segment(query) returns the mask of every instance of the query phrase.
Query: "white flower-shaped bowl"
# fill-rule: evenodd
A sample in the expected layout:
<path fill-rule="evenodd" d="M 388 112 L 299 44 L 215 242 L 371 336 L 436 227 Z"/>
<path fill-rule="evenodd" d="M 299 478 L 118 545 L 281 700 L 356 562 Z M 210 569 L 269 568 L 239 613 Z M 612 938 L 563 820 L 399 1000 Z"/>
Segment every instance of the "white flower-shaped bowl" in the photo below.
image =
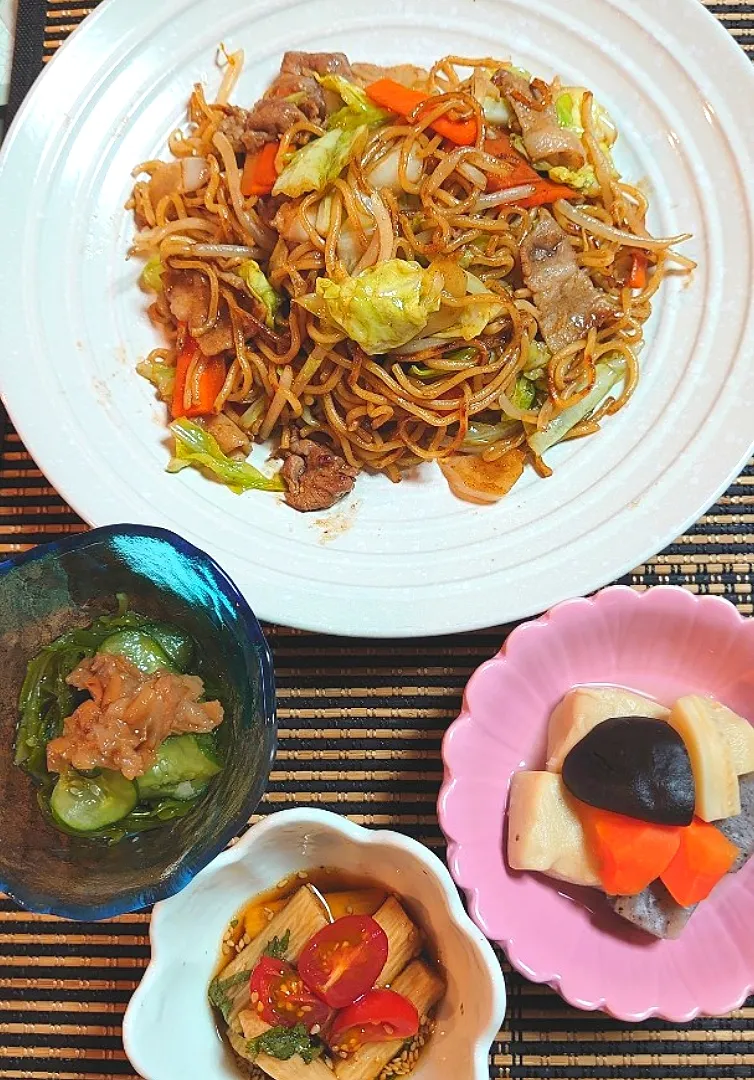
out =
<path fill-rule="evenodd" d="M 123 1025 L 124 1048 L 135 1070 L 146 1080 L 190 1080 L 201 1077 L 216 1080 L 238 1080 L 240 1073 L 218 1035 L 206 992 L 219 957 L 221 938 L 230 919 L 253 896 L 270 888 L 292 872 L 326 866 L 371 878 L 404 899 L 429 936 L 447 978 L 447 993 L 439 1009 L 437 1029 L 413 1075 L 416 1080 L 438 1080 L 455 1076 L 467 1080 L 489 1080 L 488 1053 L 505 1015 L 506 993 L 502 970 L 490 945 L 466 914 L 449 873 L 439 859 L 418 842 L 389 831 L 369 831 L 337 815 L 309 808 L 278 812 L 248 831 L 238 843 L 221 854 L 180 893 L 154 907 L 150 933 L 153 958 L 128 1008 Z"/>

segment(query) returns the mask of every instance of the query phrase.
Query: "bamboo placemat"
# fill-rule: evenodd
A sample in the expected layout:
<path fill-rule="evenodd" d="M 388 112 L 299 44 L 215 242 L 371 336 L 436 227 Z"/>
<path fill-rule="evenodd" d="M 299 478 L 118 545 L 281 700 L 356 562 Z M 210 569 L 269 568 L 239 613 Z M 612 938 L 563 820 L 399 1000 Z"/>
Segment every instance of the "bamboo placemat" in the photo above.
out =
<path fill-rule="evenodd" d="M 366 825 L 397 828 L 443 853 L 434 805 L 442 776 L 440 745 L 444 730 L 458 712 L 463 687 L 472 670 L 500 646 L 505 627 L 452 638 L 394 642 L 343 640 L 267 627 L 275 658 L 279 698 L 280 749 L 260 815 L 294 805 L 318 805 L 341 812 Z M 134 1076 L 121 1048 L 122 1013 L 149 959 L 147 912 L 97 924 L 74 924 L 28 914 L 0 898 L 0 1080 L 96 1080 Z M 529 1080 L 719 1080 L 750 1077 L 754 1071 L 754 1000 L 729 1018 L 697 1021 L 681 1029 L 653 1020 L 635 1028 L 567 1007 L 557 995 L 508 972 L 509 1012 L 490 1061 L 490 1077 Z M 743 613 L 752 614 L 751 561 L 754 542 L 754 462 L 697 525 L 649 563 L 637 569 L 624 580 L 638 589 L 661 583 L 680 584 L 694 592 L 726 595 Z M 0 451 L 0 553 L 17 552 L 86 528 L 43 477 L 9 424 Z M 91 0 L 20 0 L 17 51 L 9 111 L 12 115 L 40 67 L 98 2 Z M 754 4 L 735 1 L 707 4 L 748 53 L 754 55 Z"/>

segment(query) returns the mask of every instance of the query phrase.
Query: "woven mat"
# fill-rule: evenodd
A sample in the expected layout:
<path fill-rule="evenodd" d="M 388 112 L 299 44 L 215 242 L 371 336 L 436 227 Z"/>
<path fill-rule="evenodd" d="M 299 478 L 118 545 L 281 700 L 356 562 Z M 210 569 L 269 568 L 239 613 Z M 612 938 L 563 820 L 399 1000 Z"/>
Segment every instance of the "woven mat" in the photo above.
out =
<path fill-rule="evenodd" d="M 500 646 L 504 628 L 456 637 L 405 642 L 340 640 L 268 626 L 276 667 L 279 697 L 280 749 L 260 815 L 297 804 L 319 805 L 348 815 L 360 823 L 405 831 L 443 854 L 434 808 L 442 774 L 440 747 L 443 731 L 458 712 L 463 687 L 472 670 Z M 148 913 L 134 914 L 105 923 L 72 925 L 47 917 L 33 917 L 0 898 L 0 1077 L 69 1080 L 134 1077 L 121 1045 L 121 1015 L 149 959 Z M 728 1019 L 697 1021 L 681 1030 L 654 1020 L 635 1028 L 569 1008 L 556 995 L 509 972 L 509 1013 L 491 1057 L 490 1077 L 529 1080 L 628 1080 L 721 1080 L 751 1076 L 754 1071 L 754 999 Z M 754 467 L 752 463 L 708 515 L 657 558 L 624 579 L 638 589 L 660 583 L 681 584 L 692 591 L 725 595 L 751 615 L 751 552 L 754 545 Z M 0 553 L 17 552 L 86 528 L 43 477 L 9 424 L 0 452 Z M 97 3 L 92 0 L 20 0 L 18 34 L 9 115 L 15 111 L 41 66 Z M 754 3 L 707 3 L 746 50 L 754 54 Z"/>

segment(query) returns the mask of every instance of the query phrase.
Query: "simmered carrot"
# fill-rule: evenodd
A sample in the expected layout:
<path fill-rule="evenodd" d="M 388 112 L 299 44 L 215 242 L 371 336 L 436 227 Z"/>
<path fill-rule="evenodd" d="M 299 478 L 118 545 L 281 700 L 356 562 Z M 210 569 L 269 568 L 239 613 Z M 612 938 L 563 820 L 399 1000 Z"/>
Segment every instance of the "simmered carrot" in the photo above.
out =
<path fill-rule="evenodd" d="M 269 195 L 277 179 L 278 174 L 275 164 L 276 156 L 280 146 L 279 142 L 266 143 L 259 151 L 246 154 L 241 182 L 241 191 L 244 197 Z"/>
<path fill-rule="evenodd" d="M 591 807 L 579 802 L 577 808 L 588 840 L 597 861 L 600 878 L 607 895 L 628 896 L 638 894 L 665 872 L 679 850 L 682 828 L 675 826 L 661 826 Z"/>
<path fill-rule="evenodd" d="M 671 863 L 661 875 L 663 883 L 677 903 L 684 907 L 689 907 L 707 898 L 714 887 L 731 869 L 739 853 L 739 849 L 715 826 L 695 817 L 691 825 L 681 830 L 680 845 Z"/>
<path fill-rule="evenodd" d="M 184 341 L 176 362 L 176 372 L 171 411 L 174 419 L 181 417 L 197 417 L 212 412 L 214 403 L 224 383 L 226 375 L 226 364 L 220 356 L 210 357 L 203 357 L 194 338 L 184 330 Z M 198 397 L 194 397 L 187 408 L 185 401 L 185 394 L 187 381 L 195 361 L 202 365 L 198 382 Z"/>
<path fill-rule="evenodd" d="M 420 118 L 423 111 L 422 106 L 432 108 L 433 96 L 406 87 L 391 79 L 380 79 L 366 88 L 366 92 L 370 99 L 383 108 L 406 118 L 415 113 Z M 431 127 L 439 134 L 458 145 L 473 145 L 477 138 L 478 126 L 475 119 L 453 120 L 445 114 L 432 121 Z"/>

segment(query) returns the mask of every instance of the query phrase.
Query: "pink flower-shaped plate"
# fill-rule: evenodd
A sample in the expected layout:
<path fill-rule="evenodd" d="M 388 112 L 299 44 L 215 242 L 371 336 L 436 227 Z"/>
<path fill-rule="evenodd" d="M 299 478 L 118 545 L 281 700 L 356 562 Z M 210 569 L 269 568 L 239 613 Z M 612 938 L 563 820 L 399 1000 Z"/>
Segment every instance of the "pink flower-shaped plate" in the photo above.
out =
<path fill-rule="evenodd" d="M 518 769 L 544 769 L 548 719 L 555 704 L 573 685 L 603 683 L 622 685 L 648 694 L 667 704 L 685 693 L 711 695 L 750 720 L 754 717 L 754 621 L 742 618 L 729 601 L 663 586 L 641 593 L 617 585 L 590 598 L 565 601 L 540 618 L 514 629 L 501 652 L 477 670 L 467 685 L 462 712 L 447 733 L 444 744 L 445 779 L 439 801 L 439 818 L 449 844 L 449 866 L 458 885 L 466 892 L 472 917 L 485 934 L 504 948 L 512 965 L 530 980 L 549 984 L 576 1008 L 605 1010 L 620 1020 L 637 1021 L 654 1016 L 681 1023 L 700 1015 L 722 1015 L 738 1007 L 754 989 L 754 858 L 739 874 L 728 876 L 694 914 L 678 941 L 657 941 L 615 916 L 599 891 L 563 885 L 536 874 L 510 871 L 505 858 L 507 798 L 511 774 Z"/>

